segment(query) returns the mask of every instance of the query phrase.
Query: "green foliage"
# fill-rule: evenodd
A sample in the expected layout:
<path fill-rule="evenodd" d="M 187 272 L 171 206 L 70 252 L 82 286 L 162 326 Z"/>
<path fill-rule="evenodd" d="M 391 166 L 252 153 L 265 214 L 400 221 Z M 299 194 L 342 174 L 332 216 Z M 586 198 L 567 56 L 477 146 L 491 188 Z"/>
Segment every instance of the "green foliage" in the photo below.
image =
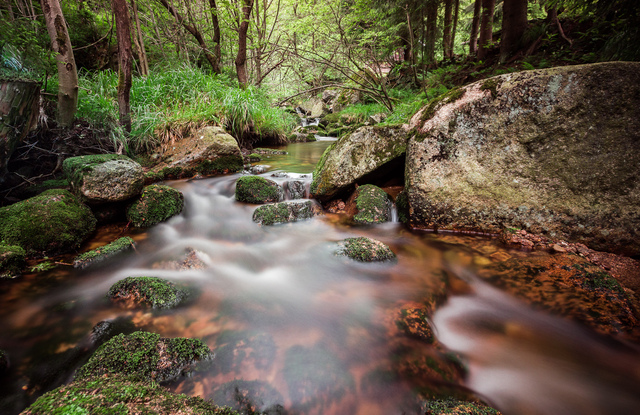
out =
<path fill-rule="evenodd" d="M 46 73 L 56 73 L 54 53 L 50 51 L 50 41 L 43 20 L 33 19 L 25 17 L 18 17 L 12 21 L 3 17 L 0 21 L 0 77 L 23 78 L 41 80 Z"/>

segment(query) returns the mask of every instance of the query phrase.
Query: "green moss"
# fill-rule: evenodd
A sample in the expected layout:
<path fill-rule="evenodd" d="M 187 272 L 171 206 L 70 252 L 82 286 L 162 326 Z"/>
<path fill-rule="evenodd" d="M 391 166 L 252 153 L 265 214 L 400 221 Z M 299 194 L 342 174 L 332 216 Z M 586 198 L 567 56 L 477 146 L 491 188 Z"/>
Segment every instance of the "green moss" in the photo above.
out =
<path fill-rule="evenodd" d="M 446 398 L 444 399 L 436 399 L 427 401 L 424 409 L 426 414 L 437 415 L 455 415 L 459 414 L 490 415 L 497 415 L 501 413 L 495 409 L 479 403 L 460 401 L 454 398 Z"/>
<path fill-rule="evenodd" d="M 595 273 L 586 273 L 585 278 L 584 287 L 592 290 L 599 289 L 604 289 L 608 290 L 624 295 L 624 290 L 617 280 L 610 276 L 604 272 L 597 272 Z"/>
<path fill-rule="evenodd" d="M 343 255 L 355 260 L 362 262 L 387 261 L 396 261 L 396 256 L 388 246 L 379 241 L 365 237 L 356 237 L 354 238 L 348 238 L 343 241 L 343 247 L 337 251 L 337 255 Z"/>
<path fill-rule="evenodd" d="M 149 227 L 167 220 L 172 217 L 181 213 L 184 205 L 184 197 L 181 192 L 168 186 L 162 185 L 151 185 L 144 188 L 141 197 L 127 209 L 127 219 L 136 227 L 144 228 Z"/>
<path fill-rule="evenodd" d="M 253 154 L 249 154 L 248 158 L 250 162 L 259 162 L 263 159 L 262 158 L 259 154 L 255 153 L 251 153 Z"/>
<path fill-rule="evenodd" d="M 454 88 L 446 93 L 439 96 L 430 101 L 426 108 L 424 109 L 420 119 L 420 126 L 433 117 L 437 109 L 449 103 L 455 102 L 459 99 L 465 94 L 466 90 L 463 88 Z"/>
<path fill-rule="evenodd" d="M 278 202 L 283 199 L 283 189 L 275 182 L 260 176 L 242 176 L 237 181 L 235 195 L 236 200 L 241 202 L 258 204 Z"/>
<path fill-rule="evenodd" d="M 20 275 L 22 270 L 26 263 L 25 259 L 26 253 L 20 246 L 14 246 L 0 245 L 0 279 L 5 278 L 13 278 Z"/>
<path fill-rule="evenodd" d="M 132 249 L 136 245 L 133 239 L 129 237 L 123 237 L 106 245 L 81 254 L 74 259 L 74 267 L 78 267 L 83 268 L 96 263 L 101 262 L 122 252 Z"/>
<path fill-rule="evenodd" d="M 130 158 L 124 155 L 110 154 L 98 154 L 96 155 L 89 155 L 73 157 L 65 159 L 63 163 L 63 170 L 71 184 L 76 185 L 81 185 L 84 177 L 88 173 L 92 172 L 95 167 L 108 161 L 119 160 L 130 160 Z"/>
<path fill-rule="evenodd" d="M 491 79 L 486 79 L 483 83 L 480 88 L 480 90 L 485 91 L 483 90 L 488 90 L 490 91 L 493 98 L 497 98 L 497 88 L 499 84 L 499 82 L 497 78 L 489 78 Z"/>
<path fill-rule="evenodd" d="M 338 113 L 330 113 L 332 114 L 328 114 L 323 117 L 324 123 L 325 121 L 327 125 L 339 123 L 340 118 L 340 114 Z"/>
<path fill-rule="evenodd" d="M 398 214 L 398 218 L 400 222 L 404 223 L 408 223 L 410 218 L 409 204 L 408 193 L 405 189 L 398 194 L 395 201 L 396 206 Z"/>
<path fill-rule="evenodd" d="M 90 379 L 74 382 L 51 391 L 42 396 L 22 414 L 29 415 L 54 415 L 87 414 L 98 415 L 157 414 L 168 415 L 177 413 L 192 414 L 221 415 L 240 415 L 228 408 L 220 408 L 198 397 L 190 397 L 186 395 L 172 393 L 155 383 L 145 383 L 133 381 L 116 376 L 111 376 L 102 378 Z"/>
<path fill-rule="evenodd" d="M 243 160 L 241 156 L 232 155 L 228 156 L 224 156 L 211 160 L 204 160 L 196 166 L 196 171 L 201 174 L 206 175 L 221 174 L 237 172 L 241 171 L 244 166 Z"/>
<path fill-rule="evenodd" d="M 29 254 L 52 254 L 71 251 L 78 248 L 85 239 L 95 230 L 96 220 L 89 208 L 83 204 L 72 194 L 66 190 L 48 190 L 37 196 L 0 209 L 0 239 L 4 244 L 21 246 Z"/>
<path fill-rule="evenodd" d="M 213 354 L 203 342 L 197 339 L 179 338 L 161 338 L 159 334 L 140 331 L 128 335 L 120 334 L 114 337 L 101 346 L 92 356 L 86 364 L 79 369 L 75 376 L 75 380 L 89 379 L 105 375 L 118 375 L 134 381 L 154 381 L 161 382 L 173 380 L 185 373 L 193 370 L 196 362 L 213 358 Z"/>
<path fill-rule="evenodd" d="M 281 223 L 293 222 L 305 219 L 309 219 L 315 215 L 314 206 L 312 201 L 307 201 L 303 202 L 285 202 L 261 206 L 254 211 L 253 217 L 253 221 L 262 225 L 266 225 L 268 226 Z"/>
<path fill-rule="evenodd" d="M 326 162 L 329 155 L 337 145 L 338 141 L 335 141 L 324 151 L 314 170 L 313 174 L 313 178 L 312 182 L 310 186 L 310 193 L 313 195 L 317 194 L 318 188 L 322 189 L 327 186 L 328 174 L 322 179 L 321 173 L 325 167 Z M 321 182 L 324 180 L 325 183 Z"/>
<path fill-rule="evenodd" d="M 317 141 L 317 138 L 315 137 L 315 133 L 309 133 L 306 138 L 306 141 L 309 142 L 313 142 Z"/>
<path fill-rule="evenodd" d="M 190 291 L 186 288 L 175 284 L 167 280 L 156 277 L 127 277 L 111 286 L 106 296 L 115 301 L 121 301 L 139 306 L 148 306 L 155 309 L 164 309 L 173 308 L 183 303 L 189 299 L 190 295 Z"/>
<path fill-rule="evenodd" d="M 372 185 L 364 185 L 357 189 L 358 194 L 356 198 L 356 205 L 358 212 L 353 218 L 356 223 L 365 224 L 382 223 L 387 221 L 390 219 L 389 212 L 389 196 L 379 187 Z"/>

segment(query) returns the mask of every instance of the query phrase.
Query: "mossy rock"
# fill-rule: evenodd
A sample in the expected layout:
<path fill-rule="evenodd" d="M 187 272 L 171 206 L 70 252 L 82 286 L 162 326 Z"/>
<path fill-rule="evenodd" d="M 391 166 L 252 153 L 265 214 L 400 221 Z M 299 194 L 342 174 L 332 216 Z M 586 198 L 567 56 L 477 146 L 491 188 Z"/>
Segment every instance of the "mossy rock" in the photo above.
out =
<path fill-rule="evenodd" d="M 251 153 L 253 154 L 249 154 L 248 158 L 250 162 L 259 162 L 263 159 L 262 158 L 259 154 L 255 153 Z"/>
<path fill-rule="evenodd" d="M 198 339 L 180 338 L 162 338 L 159 334 L 141 331 L 127 335 L 121 334 L 113 337 L 99 348 L 84 366 L 78 370 L 75 376 L 75 380 L 89 379 L 107 375 L 118 375 L 131 380 L 164 382 L 174 380 L 194 370 L 198 362 L 210 360 L 214 355 L 205 343 Z"/>
<path fill-rule="evenodd" d="M 402 190 L 397 196 L 395 202 L 398 214 L 398 220 L 403 223 L 408 223 L 410 218 L 409 203 L 408 198 L 408 194 L 406 190 Z"/>
<path fill-rule="evenodd" d="M 155 383 L 148 383 L 138 382 L 116 376 L 105 377 L 74 381 L 70 384 L 60 387 L 43 395 L 26 410 L 21 414 L 28 415 L 98 414 L 120 415 L 137 414 L 147 414 L 170 415 L 176 414 L 193 415 L 240 415 L 236 411 L 226 408 L 221 408 L 201 398 L 172 393 Z"/>
<path fill-rule="evenodd" d="M 174 308 L 189 300 L 192 294 L 188 288 L 177 285 L 167 280 L 156 277 L 143 277 L 128 277 L 113 284 L 107 293 L 107 297 L 115 302 L 124 304 L 127 307 L 149 307 L 155 309 L 167 309 Z"/>
<path fill-rule="evenodd" d="M 385 244 L 377 240 L 365 237 L 354 237 L 343 240 L 340 248 L 337 252 L 338 255 L 342 255 L 361 262 L 375 262 L 396 261 L 396 256 L 390 248 Z"/>
<path fill-rule="evenodd" d="M 84 201 L 97 204 L 108 202 L 116 202 L 130 199 L 140 194 L 144 184 L 144 173 L 141 165 L 124 155 L 110 154 L 99 154 L 67 158 L 63 163 L 63 169 L 71 185 L 73 192 Z"/>
<path fill-rule="evenodd" d="M 273 203 L 283 200 L 284 192 L 281 186 L 277 183 L 260 176 L 242 176 L 237 180 L 235 194 L 236 201 L 256 204 Z"/>
<path fill-rule="evenodd" d="M 254 212 L 252 220 L 261 225 L 271 225 L 298 221 L 313 218 L 319 211 L 311 200 L 303 202 L 284 202 L 275 204 L 271 204 L 258 207 Z"/>
<path fill-rule="evenodd" d="M 90 265 L 102 262 L 123 252 L 133 249 L 135 245 L 135 243 L 133 239 L 129 237 L 121 237 L 115 241 L 103 246 L 84 253 L 77 256 L 74 260 L 74 268 L 84 268 Z"/>
<path fill-rule="evenodd" d="M 26 255 L 24 249 L 18 246 L 12 246 L 0 245 L 0 279 L 7 278 L 13 278 L 21 275 L 21 271 L 26 263 L 25 259 Z"/>
<path fill-rule="evenodd" d="M 48 190 L 37 196 L 0 209 L 0 240 L 9 245 L 17 245 L 21 247 L 29 254 L 40 254 L 49 255 L 76 250 L 94 232 L 96 224 L 96 220 L 89 208 L 83 204 L 71 193 L 65 190 Z"/>
<path fill-rule="evenodd" d="M 269 383 L 257 380 L 249 381 L 238 379 L 225 383 L 215 389 L 213 399 L 217 404 L 232 408 L 244 414 L 285 414 L 282 395 L 272 386 Z"/>
<path fill-rule="evenodd" d="M 172 217 L 181 213 L 184 205 L 184 197 L 181 192 L 166 185 L 151 185 L 144 188 L 141 197 L 128 208 L 127 213 L 127 218 L 135 227 L 146 228 L 157 224 L 167 220 Z"/>
<path fill-rule="evenodd" d="M 356 202 L 357 212 L 353 218 L 354 222 L 361 224 L 368 224 L 383 223 L 390 220 L 390 212 L 391 204 L 388 194 L 378 187 L 373 185 L 365 185 L 360 187 L 356 190 L 357 194 L 355 198 Z"/>
<path fill-rule="evenodd" d="M 427 401 L 423 404 L 424 413 L 431 415 L 500 415 L 499 411 L 480 402 L 475 402 L 461 401 L 454 398 L 446 398 L 442 399 L 435 399 Z"/>

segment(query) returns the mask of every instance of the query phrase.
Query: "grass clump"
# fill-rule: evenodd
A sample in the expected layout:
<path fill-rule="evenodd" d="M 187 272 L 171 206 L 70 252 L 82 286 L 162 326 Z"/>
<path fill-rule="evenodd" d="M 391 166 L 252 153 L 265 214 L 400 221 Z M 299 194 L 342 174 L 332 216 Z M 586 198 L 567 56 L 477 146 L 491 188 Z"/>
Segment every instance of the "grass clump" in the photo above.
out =
<path fill-rule="evenodd" d="M 166 309 L 173 308 L 183 303 L 189 299 L 190 295 L 190 291 L 186 288 L 175 284 L 169 281 L 156 277 L 128 277 L 112 285 L 107 294 L 108 298 L 115 302 L 119 302 L 123 303 L 127 306 L 146 306 L 156 309 Z"/>

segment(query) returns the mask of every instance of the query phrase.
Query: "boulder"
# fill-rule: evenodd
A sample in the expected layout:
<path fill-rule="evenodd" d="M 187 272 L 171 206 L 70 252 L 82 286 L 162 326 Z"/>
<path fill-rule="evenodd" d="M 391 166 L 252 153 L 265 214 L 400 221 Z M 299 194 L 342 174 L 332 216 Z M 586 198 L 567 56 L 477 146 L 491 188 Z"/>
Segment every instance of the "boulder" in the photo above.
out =
<path fill-rule="evenodd" d="M 78 200 L 73 194 L 66 190 L 48 190 L 37 196 L 0 209 L 0 240 L 9 245 L 17 245 L 21 247 L 29 254 L 36 254 L 51 255 L 59 253 L 72 251 L 78 248 L 95 230 L 96 220 L 89 208 Z"/>
<path fill-rule="evenodd" d="M 151 185 L 144 188 L 140 198 L 127 209 L 127 218 L 135 227 L 146 228 L 157 224 L 167 220 L 172 217 L 181 213 L 184 205 L 184 197 L 181 192 L 168 186 L 162 185 Z"/>
<path fill-rule="evenodd" d="M 123 155 L 109 154 L 92 155 L 73 157 L 66 159 L 63 164 L 63 169 L 75 194 L 86 203 L 97 204 L 127 200 L 139 195 L 144 185 L 144 174 L 143 169 L 138 163 Z"/>
<path fill-rule="evenodd" d="M 291 180 L 289 181 L 285 181 L 283 186 L 286 193 L 289 199 L 302 199 L 306 198 L 306 182 L 301 180 Z"/>
<path fill-rule="evenodd" d="M 359 186 L 352 197 L 355 201 L 356 212 L 353 218 L 354 222 L 361 224 L 371 224 L 388 222 L 391 218 L 391 207 L 392 203 L 388 194 L 378 186 L 370 185 Z"/>
<path fill-rule="evenodd" d="M 85 268 L 90 265 L 100 263 L 121 253 L 134 249 L 135 243 L 133 239 L 129 237 L 122 237 L 106 245 L 78 255 L 74 260 L 73 264 L 75 268 Z"/>
<path fill-rule="evenodd" d="M 377 262 L 394 261 L 396 260 L 396 256 L 388 246 L 380 241 L 365 237 L 356 237 L 354 238 L 348 238 L 341 242 L 337 254 L 342 255 L 361 262 Z"/>
<path fill-rule="evenodd" d="M 410 122 L 411 133 L 407 149 L 406 180 L 411 224 L 415 227 L 494 232 L 510 227 L 581 243 L 599 249 L 640 256 L 640 183 L 637 179 L 640 175 L 640 62 L 609 62 L 599 64 L 572 66 L 507 74 L 474 83 L 452 91 L 434 100 L 414 115 Z"/>
<path fill-rule="evenodd" d="M 277 183 L 273 181 L 260 176 L 243 176 L 237 179 L 235 194 L 236 201 L 247 203 L 260 204 L 278 202 L 282 201 L 284 196 L 283 188 Z"/>
<path fill-rule="evenodd" d="M 76 372 L 75 380 L 95 378 L 106 375 L 118 375 L 126 379 L 148 382 L 165 382 L 173 380 L 194 370 L 198 362 L 212 359 L 214 355 L 205 343 L 198 339 L 180 338 L 161 338 L 159 334 L 139 331 L 128 335 L 123 334 L 117 335 L 102 345 L 85 364 Z"/>
<path fill-rule="evenodd" d="M 150 178 L 160 180 L 170 178 L 183 178 L 192 177 L 197 174 L 207 176 L 243 171 L 243 159 L 241 151 L 235 138 L 227 133 L 222 127 L 203 127 L 194 136 L 185 138 L 171 145 L 162 156 L 162 161 L 148 172 Z"/>
<path fill-rule="evenodd" d="M 323 201 L 328 200 L 353 189 L 356 183 L 360 183 L 368 178 L 378 175 L 388 175 L 390 170 L 398 165 L 403 166 L 406 147 L 407 134 L 402 128 L 369 126 L 360 128 L 351 134 L 343 137 L 331 145 L 325 152 L 318 163 L 314 172 L 310 192 L 316 198 Z"/>
<path fill-rule="evenodd" d="M 155 309 L 169 309 L 177 307 L 187 301 L 191 295 L 191 291 L 187 288 L 158 277 L 141 277 L 128 277 L 113 284 L 106 295 L 114 302 L 129 308 L 149 307 Z"/>
<path fill-rule="evenodd" d="M 26 254 L 23 248 L 19 246 L 12 246 L 0 245 L 0 279 L 9 278 L 13 278 L 21 275 L 21 271 L 26 264 Z"/>
<path fill-rule="evenodd" d="M 253 212 L 253 221 L 261 225 L 271 225 L 298 221 L 311 218 L 319 214 L 319 209 L 311 200 L 303 202 L 285 202 L 260 206 Z"/>

